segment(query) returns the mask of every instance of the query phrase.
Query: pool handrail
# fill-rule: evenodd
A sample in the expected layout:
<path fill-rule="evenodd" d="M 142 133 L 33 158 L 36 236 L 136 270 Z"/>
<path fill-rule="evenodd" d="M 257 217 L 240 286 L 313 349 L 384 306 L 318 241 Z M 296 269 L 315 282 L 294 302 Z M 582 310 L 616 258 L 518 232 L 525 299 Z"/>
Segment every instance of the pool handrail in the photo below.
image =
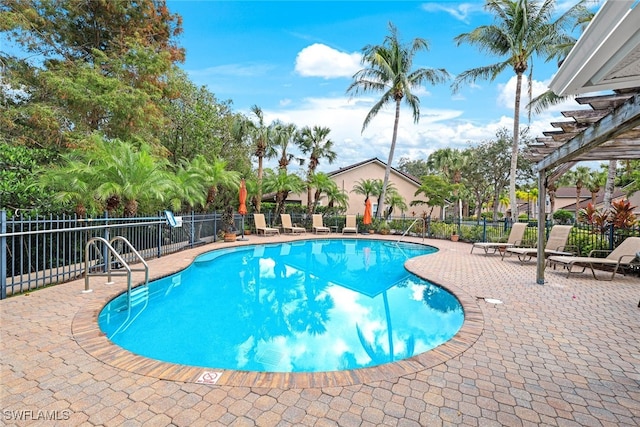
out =
<path fill-rule="evenodd" d="M 89 240 L 85 247 L 85 265 L 84 269 L 85 275 L 85 288 L 83 293 L 93 292 L 89 286 L 89 276 L 107 276 L 107 284 L 112 284 L 111 276 L 127 276 L 127 293 L 128 303 L 131 304 L 131 294 L 132 282 L 131 273 L 134 271 L 145 271 L 145 280 L 144 285 L 147 286 L 149 281 L 149 270 L 148 265 L 144 259 L 125 237 L 121 236 L 117 236 L 108 241 L 101 237 L 94 237 Z M 105 262 L 106 272 L 101 272 L 91 273 L 89 267 L 90 247 L 94 246 L 100 255 L 101 253 Z M 143 265 L 143 268 L 132 268 L 115 248 L 113 243 L 121 241 Z M 116 259 L 127 272 L 112 272 L 112 262 L 111 255 Z M 102 243 L 106 252 L 106 258 L 99 250 L 97 243 Z"/>
<path fill-rule="evenodd" d="M 413 226 L 417 221 L 422 221 L 423 225 L 422 230 L 422 239 L 424 242 L 425 234 L 426 222 L 424 218 L 416 218 L 409 226 L 404 232 L 401 236 L 396 242 L 396 243 L 400 243 L 400 242 L 406 235 Z"/>

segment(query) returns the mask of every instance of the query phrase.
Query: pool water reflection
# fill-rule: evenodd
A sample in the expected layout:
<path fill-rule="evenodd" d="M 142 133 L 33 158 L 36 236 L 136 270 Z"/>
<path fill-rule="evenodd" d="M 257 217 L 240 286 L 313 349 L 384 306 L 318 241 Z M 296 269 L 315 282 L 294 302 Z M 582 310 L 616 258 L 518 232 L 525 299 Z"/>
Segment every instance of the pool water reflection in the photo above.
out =
<path fill-rule="evenodd" d="M 374 366 L 406 358 L 429 350 L 449 340 L 462 326 L 464 315 L 458 300 L 448 292 L 407 272 L 402 265 L 409 258 L 434 252 L 436 248 L 414 244 L 401 244 L 365 239 L 321 239 L 279 244 L 236 247 L 203 254 L 184 271 L 149 284 L 148 289 L 137 287 L 129 305 L 126 295 L 121 295 L 105 306 L 99 317 L 100 327 L 112 341 L 134 353 L 159 360 L 194 366 L 266 372 L 320 372 Z"/>

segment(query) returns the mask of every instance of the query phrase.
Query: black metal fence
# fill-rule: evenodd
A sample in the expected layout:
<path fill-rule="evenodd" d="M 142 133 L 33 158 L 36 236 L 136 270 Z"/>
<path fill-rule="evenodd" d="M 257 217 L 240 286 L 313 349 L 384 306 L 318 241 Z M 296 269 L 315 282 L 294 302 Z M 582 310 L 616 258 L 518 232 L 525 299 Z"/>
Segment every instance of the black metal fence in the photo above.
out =
<path fill-rule="evenodd" d="M 181 216 L 182 224 L 179 228 L 169 226 L 165 216 L 125 218 L 111 218 L 107 216 L 91 218 L 79 218 L 74 216 L 48 217 L 16 217 L 8 219 L 5 211 L 0 211 L 0 298 L 75 279 L 81 277 L 83 273 L 85 257 L 85 245 L 92 237 L 102 237 L 108 241 L 114 236 L 124 236 L 145 259 L 161 256 L 215 240 L 217 232 L 220 228 L 221 215 L 216 213 L 206 214 L 189 214 Z M 238 216 L 235 223 L 239 224 L 242 217 Z"/>
<path fill-rule="evenodd" d="M 5 211 L 0 211 L 0 300 L 10 295 L 80 278 L 84 272 L 85 245 L 92 237 L 101 237 L 107 240 L 116 236 L 124 236 L 145 259 L 161 256 L 217 240 L 222 218 L 220 213 L 197 214 L 191 213 L 181 215 L 181 227 L 171 227 L 164 214 L 153 217 L 110 218 L 106 215 L 94 218 L 78 218 L 74 216 L 50 217 L 16 217 L 8 219 Z M 357 217 L 358 231 L 369 234 L 371 228 L 378 232 L 442 239 L 449 239 L 454 233 L 462 241 L 470 242 L 485 241 L 506 241 L 510 231 L 510 224 L 505 222 L 470 221 L 448 222 L 418 217 L 399 216 L 383 221 L 375 221 L 372 226 L 362 224 L 362 217 Z M 583 255 L 594 249 L 613 249 L 628 236 L 640 236 L 640 228 L 616 229 L 612 227 L 600 230 L 584 225 L 575 225 L 567 243 Z M 345 217 L 340 215 L 324 216 L 324 225 L 339 233 L 345 224 Z M 537 240 L 537 223 L 531 221 L 525 234 L 523 244 L 534 245 Z M 244 226 L 247 230 L 253 229 L 251 215 L 246 218 L 235 214 L 234 221 L 238 235 Z M 292 219 L 293 224 L 311 229 L 311 219 L 305 215 L 293 213 Z M 273 212 L 265 212 L 265 218 L 268 225 L 277 227 L 281 221 Z M 547 233 L 552 224 L 546 223 Z"/>

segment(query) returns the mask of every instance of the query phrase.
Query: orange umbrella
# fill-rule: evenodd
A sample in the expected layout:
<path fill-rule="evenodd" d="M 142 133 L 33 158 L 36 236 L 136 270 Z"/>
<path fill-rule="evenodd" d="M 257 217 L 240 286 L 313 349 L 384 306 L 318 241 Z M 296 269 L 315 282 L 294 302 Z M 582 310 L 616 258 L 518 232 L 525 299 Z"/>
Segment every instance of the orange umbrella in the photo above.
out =
<path fill-rule="evenodd" d="M 367 198 L 365 202 L 365 209 L 363 219 L 363 224 L 367 225 L 372 223 L 372 209 L 371 202 L 369 198 Z"/>
<path fill-rule="evenodd" d="M 247 195 L 247 191 L 245 181 L 246 180 L 242 179 L 240 184 L 239 195 L 239 203 L 238 213 L 242 215 L 246 215 L 247 213 L 246 202 Z"/>
<path fill-rule="evenodd" d="M 244 218 L 247 213 L 246 203 L 247 193 L 246 185 L 244 179 L 242 179 L 240 184 L 239 193 L 239 204 L 238 213 L 242 215 L 242 228 L 241 232 L 242 232 L 240 240 L 248 240 L 244 236 Z"/>

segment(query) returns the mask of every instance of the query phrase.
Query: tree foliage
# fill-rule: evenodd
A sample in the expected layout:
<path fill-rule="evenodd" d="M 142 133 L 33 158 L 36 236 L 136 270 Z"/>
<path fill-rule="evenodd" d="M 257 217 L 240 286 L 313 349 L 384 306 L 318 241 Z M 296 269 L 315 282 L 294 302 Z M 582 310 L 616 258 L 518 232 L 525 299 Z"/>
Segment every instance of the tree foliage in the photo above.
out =
<path fill-rule="evenodd" d="M 0 7 L 0 31 L 20 47 L 24 55 L 19 57 L 2 54 L 2 62 L 6 64 L 2 100 L 7 107 L 0 112 L 3 136 L 12 142 L 33 146 L 64 148 L 74 147 L 87 136 L 96 131 L 107 137 L 142 143 L 156 144 L 158 131 L 165 124 L 161 103 L 162 98 L 169 95 L 166 90 L 167 74 L 177 62 L 183 60 L 184 52 L 173 40 L 182 31 L 180 17 L 170 13 L 163 1 L 147 0 L 136 1 L 84 0 L 6 0 Z"/>

